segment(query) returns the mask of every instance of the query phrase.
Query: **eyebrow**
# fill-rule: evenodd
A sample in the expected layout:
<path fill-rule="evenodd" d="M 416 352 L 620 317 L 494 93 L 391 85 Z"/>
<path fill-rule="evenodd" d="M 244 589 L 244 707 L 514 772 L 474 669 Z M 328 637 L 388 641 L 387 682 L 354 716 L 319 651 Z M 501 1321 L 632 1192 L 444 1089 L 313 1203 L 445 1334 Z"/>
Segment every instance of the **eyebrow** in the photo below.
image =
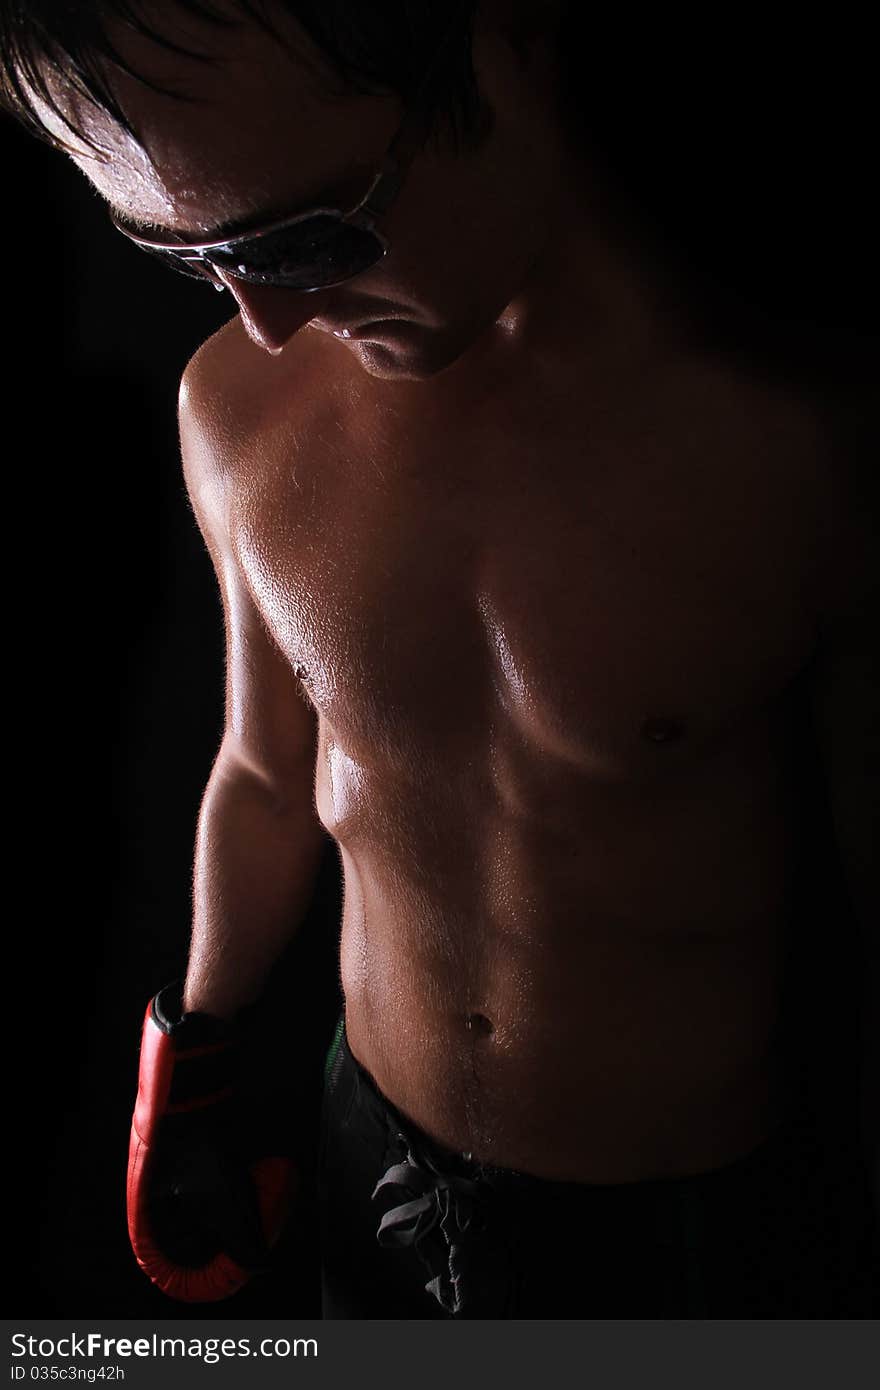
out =
<path fill-rule="evenodd" d="M 134 231 L 158 238 L 162 237 L 170 242 L 180 238 L 194 242 L 205 242 L 229 239 L 273 222 L 278 222 L 321 207 L 340 207 L 342 211 L 354 201 L 351 192 L 356 175 L 350 171 L 347 179 L 343 176 L 330 186 L 294 206 L 275 202 L 253 210 L 239 217 L 196 232 L 184 232 L 160 223 L 134 217 L 109 199 L 107 204 L 123 225 Z M 358 177 L 364 182 L 364 194 L 367 186 L 362 169 Z"/>

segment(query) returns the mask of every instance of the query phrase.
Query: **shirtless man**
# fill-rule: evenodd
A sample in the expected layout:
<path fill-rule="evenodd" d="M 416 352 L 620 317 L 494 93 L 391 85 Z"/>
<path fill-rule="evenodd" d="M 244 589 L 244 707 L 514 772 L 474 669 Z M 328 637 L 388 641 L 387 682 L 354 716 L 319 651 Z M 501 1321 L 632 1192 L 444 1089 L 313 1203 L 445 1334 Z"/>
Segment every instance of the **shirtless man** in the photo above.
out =
<path fill-rule="evenodd" d="M 810 701 L 863 944 L 865 1004 L 876 998 L 877 898 L 868 804 L 876 789 L 876 605 L 871 511 L 856 429 L 839 436 L 835 400 L 765 375 L 708 342 L 681 290 L 626 241 L 587 150 L 572 148 L 557 104 L 560 6 L 496 0 L 478 5 L 471 48 L 480 99 L 468 143 L 405 137 L 401 184 L 376 220 L 387 254 L 331 285 L 322 259 L 257 241 L 198 265 L 235 299 L 239 314 L 199 349 L 182 378 L 180 417 L 185 483 L 223 592 L 228 650 L 226 730 L 203 802 L 196 855 L 195 920 L 182 1008 L 228 1020 L 259 999 L 273 965 L 307 909 L 325 830 L 337 841 L 345 878 L 339 967 L 346 1008 L 328 1064 L 321 1148 L 325 1316 L 849 1316 L 865 1307 L 862 1236 L 827 1286 L 822 1255 L 798 1238 L 824 1220 L 818 1242 L 837 1239 L 837 1216 L 790 1167 L 793 1104 L 778 1029 L 799 859 L 794 701 Z M 240 27 L 217 28 L 183 8 L 154 14 L 156 30 L 214 56 L 204 64 L 108 20 L 111 36 L 136 71 L 190 94 L 186 102 L 111 69 L 123 114 L 88 105 L 44 58 L 37 66 L 75 132 L 35 93 L 33 108 L 132 233 L 201 244 L 319 207 L 350 209 L 363 198 L 410 109 L 397 92 L 328 91 L 333 66 L 296 24 L 296 4 L 270 6 L 275 35 L 229 2 Z M 871 1056 L 862 1070 L 864 1173 L 877 1182 Z M 439 73 L 448 57 L 441 25 L 425 51 Z M 398 1210 L 423 1196 L 419 1239 Z M 573 1278 L 556 1271 L 563 1250 L 581 1244 Z M 302 278 L 258 283 L 237 264 Z M 697 1211 L 699 1258 L 686 1254 Z M 791 1292 L 804 1262 L 806 1294 Z"/>

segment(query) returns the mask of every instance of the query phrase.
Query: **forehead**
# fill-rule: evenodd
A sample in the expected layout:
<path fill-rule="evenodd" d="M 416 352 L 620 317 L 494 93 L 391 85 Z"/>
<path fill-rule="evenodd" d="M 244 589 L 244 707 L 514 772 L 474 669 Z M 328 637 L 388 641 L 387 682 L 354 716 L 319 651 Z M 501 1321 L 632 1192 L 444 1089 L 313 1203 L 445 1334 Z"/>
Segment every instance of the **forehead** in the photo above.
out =
<path fill-rule="evenodd" d="M 193 234 L 227 221 L 237 221 L 271 204 L 296 206 L 378 163 L 402 113 L 396 98 L 346 92 L 321 55 L 287 13 L 271 14 L 281 41 L 245 15 L 233 29 L 220 28 L 173 8 L 157 17 L 156 27 L 165 37 L 209 55 L 207 63 L 163 48 L 147 36 L 115 26 L 109 33 L 121 56 L 144 78 L 173 92 L 185 92 L 187 101 L 154 90 L 114 68 L 110 78 L 115 95 L 136 132 L 136 139 L 104 113 L 53 83 L 60 107 L 107 153 L 105 163 L 44 111 L 45 121 L 76 149 L 75 162 L 104 198 L 128 217 Z"/>

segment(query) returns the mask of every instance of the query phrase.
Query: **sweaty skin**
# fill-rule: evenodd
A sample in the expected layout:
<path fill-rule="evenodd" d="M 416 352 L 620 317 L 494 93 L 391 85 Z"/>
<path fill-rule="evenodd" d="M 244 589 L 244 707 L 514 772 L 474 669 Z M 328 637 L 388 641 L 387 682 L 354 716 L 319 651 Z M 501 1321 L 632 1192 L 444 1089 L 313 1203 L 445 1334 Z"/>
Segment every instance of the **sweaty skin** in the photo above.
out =
<path fill-rule="evenodd" d="M 387 259 L 348 285 L 308 295 L 226 279 L 240 314 L 201 348 L 186 375 L 204 442 L 189 458 L 189 479 L 208 512 L 223 517 L 238 576 L 315 717 L 314 813 L 339 846 L 345 887 L 340 962 L 350 1049 L 395 1106 L 436 1140 L 483 1161 L 558 1179 L 613 1183 L 700 1172 L 755 1148 L 779 1120 L 787 1096 L 779 1033 L 782 960 L 802 855 L 792 714 L 847 552 L 839 481 L 846 468 L 822 399 L 739 364 L 693 329 L 673 286 L 650 285 L 608 240 L 585 156 L 573 169 L 555 111 L 554 45 L 512 43 L 500 0 L 474 37 L 475 71 L 495 119 L 490 139 L 463 158 L 420 153 L 384 226 L 393 248 Z M 119 79 L 144 144 L 94 117 L 109 162 L 75 159 L 100 193 L 125 213 L 194 239 L 229 218 L 309 206 L 331 180 L 345 198 L 364 188 L 401 118 L 396 102 L 368 96 L 331 101 L 312 90 L 275 43 L 254 26 L 200 36 L 221 49 L 220 65 L 195 65 L 163 49 L 132 52 L 192 91 L 185 106 Z M 191 970 L 194 1007 L 212 997 Z"/>
<path fill-rule="evenodd" d="M 338 844 L 345 878 L 340 969 L 350 1049 L 394 1104 L 438 1141 L 481 1160 L 557 1179 L 614 1183 L 698 1171 L 733 1160 L 758 1144 L 780 1117 L 783 1088 L 775 1042 L 782 947 L 799 851 L 787 711 L 813 647 L 816 571 L 833 503 L 828 434 L 819 410 L 795 391 L 768 386 L 679 341 L 600 369 L 585 356 L 545 371 L 508 353 L 500 329 L 449 372 L 414 385 L 369 376 L 346 343 L 311 329 L 296 335 L 279 358 L 267 358 L 234 320 L 200 350 L 199 373 L 223 404 L 224 446 L 214 464 L 238 564 L 261 615 L 318 716 L 315 812 Z"/>

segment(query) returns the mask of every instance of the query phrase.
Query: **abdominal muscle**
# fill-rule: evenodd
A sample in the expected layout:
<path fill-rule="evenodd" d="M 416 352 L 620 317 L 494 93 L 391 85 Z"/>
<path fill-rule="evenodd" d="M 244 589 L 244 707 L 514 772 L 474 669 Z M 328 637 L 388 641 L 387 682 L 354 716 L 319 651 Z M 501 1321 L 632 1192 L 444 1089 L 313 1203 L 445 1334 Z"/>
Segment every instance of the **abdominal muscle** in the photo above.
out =
<path fill-rule="evenodd" d="M 699 1172 L 734 1160 L 757 1146 L 778 1122 L 784 1085 L 773 1046 L 790 856 L 788 821 L 775 799 L 769 767 L 765 797 L 738 807 L 739 783 L 733 764 L 713 770 L 713 802 L 697 794 L 688 814 L 640 810 L 637 792 L 614 811 L 598 791 L 592 809 L 598 835 L 590 835 L 590 798 L 580 803 L 575 831 L 502 815 L 469 821 L 465 807 L 436 807 L 393 825 L 396 795 L 373 805 L 369 824 L 386 828 L 382 842 L 358 832 L 358 817 L 335 829 L 345 874 L 340 964 L 351 1052 L 397 1109 L 440 1144 L 484 1162 L 558 1180 L 614 1183 Z M 448 815 L 449 843 L 428 829 Z M 725 849 L 707 856 L 701 849 L 714 842 Z"/>

